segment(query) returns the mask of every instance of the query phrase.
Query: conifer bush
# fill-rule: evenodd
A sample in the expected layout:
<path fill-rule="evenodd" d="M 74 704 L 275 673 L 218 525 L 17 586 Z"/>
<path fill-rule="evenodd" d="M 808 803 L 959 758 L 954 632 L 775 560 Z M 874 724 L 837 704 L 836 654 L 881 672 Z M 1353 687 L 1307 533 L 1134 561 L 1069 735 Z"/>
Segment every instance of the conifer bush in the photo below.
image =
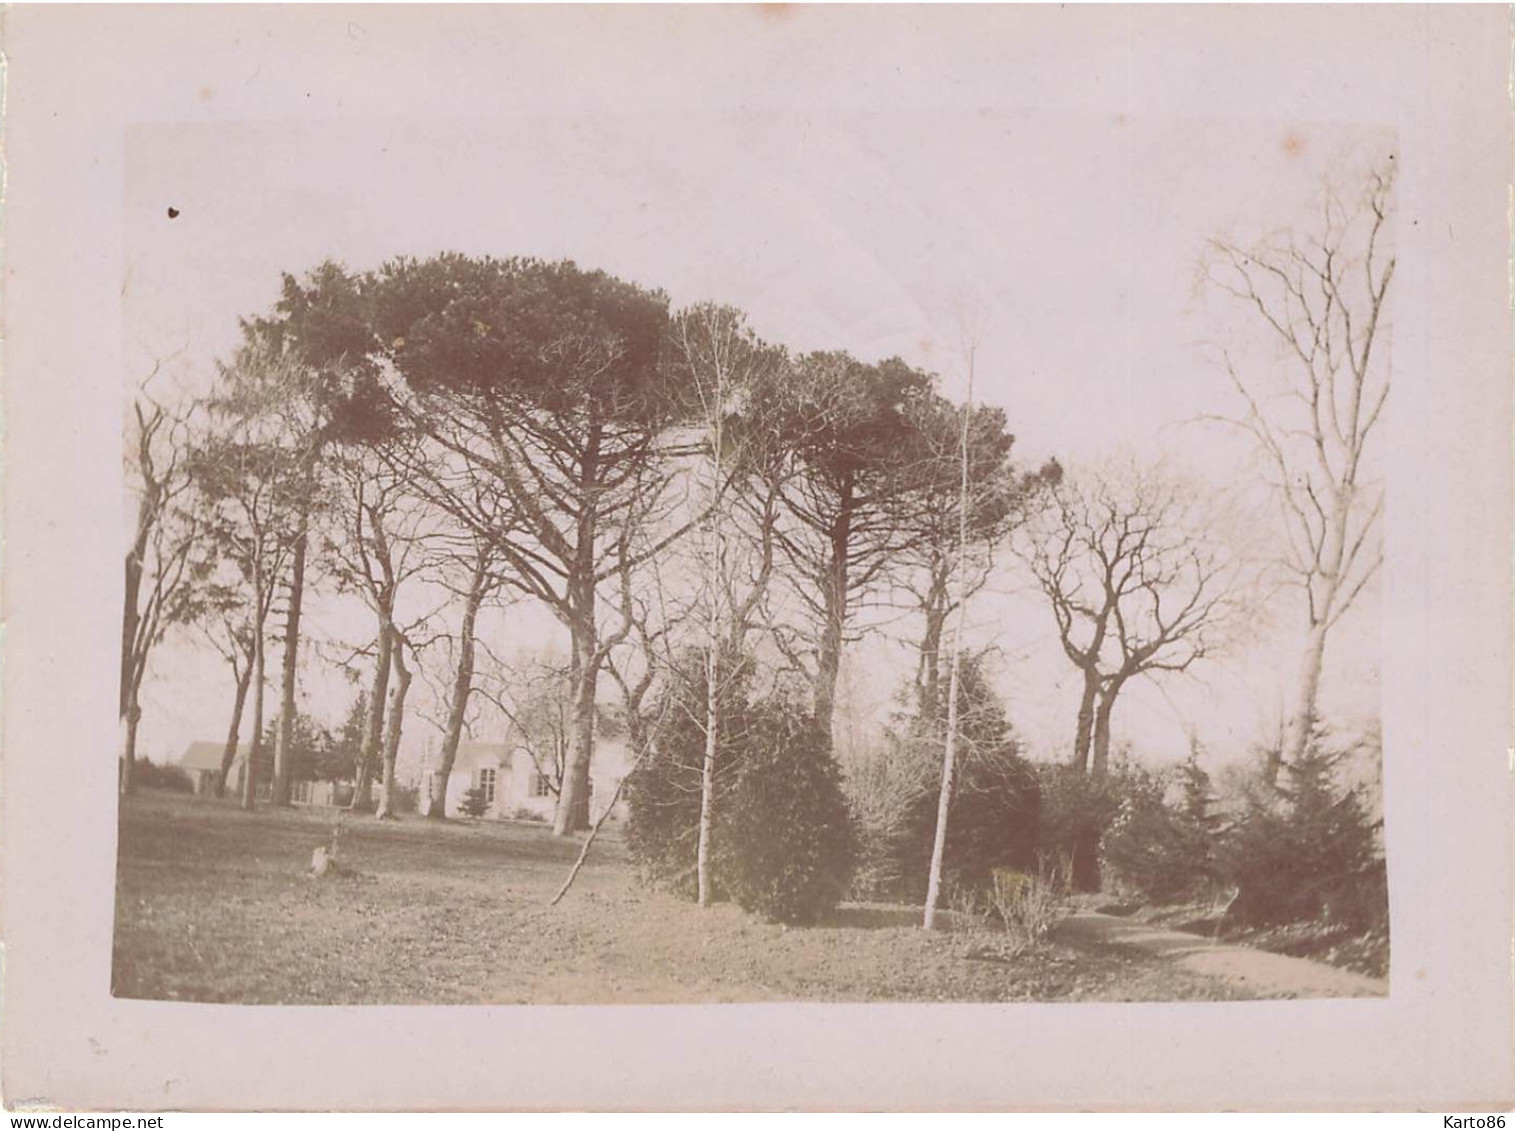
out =
<path fill-rule="evenodd" d="M 1223 862 L 1228 877 L 1240 890 L 1232 912 L 1242 922 L 1259 925 L 1322 919 L 1363 931 L 1387 922 L 1386 873 L 1377 838 L 1377 823 L 1370 816 L 1359 791 L 1340 785 L 1339 766 L 1352 747 L 1331 748 L 1329 736 L 1318 728 L 1302 757 L 1283 768 L 1277 785 L 1255 788 L 1223 842 Z"/>
<path fill-rule="evenodd" d="M 829 740 L 808 710 L 787 697 L 775 697 L 754 709 L 735 783 L 725 799 L 721 839 L 717 841 L 718 873 L 737 905 L 776 921 L 812 924 L 834 909 L 849 890 L 857 860 L 857 838 Z"/>
<path fill-rule="evenodd" d="M 1117 815 L 1102 840 L 1105 867 L 1118 885 L 1156 903 L 1178 902 L 1210 894 L 1218 883 L 1217 841 L 1219 821 L 1208 775 L 1199 764 L 1197 750 L 1180 767 L 1161 773 L 1134 767 L 1126 768 L 1121 777 L 1121 798 Z"/>
<path fill-rule="evenodd" d="M 465 792 L 459 802 L 459 812 L 468 818 L 481 818 L 487 813 L 490 805 L 484 786 L 480 785 L 472 788 Z"/>
<path fill-rule="evenodd" d="M 690 652 L 676 666 L 658 713 L 663 720 L 652 749 L 626 782 L 624 793 L 628 803 L 627 845 L 643 882 L 691 899 L 697 895 L 697 852 L 704 755 L 707 681 L 702 653 Z M 724 667 L 731 674 L 721 680 L 713 805 L 712 842 L 717 851 L 721 843 L 726 806 L 724 801 L 745 751 L 743 740 L 748 723 L 746 667 L 730 663 Z M 714 895 L 724 895 L 718 860 L 714 872 Z"/>
<path fill-rule="evenodd" d="M 943 862 L 943 887 L 987 894 L 995 869 L 1025 870 L 1034 867 L 1040 798 L 1035 772 L 1023 758 L 1003 707 L 985 676 L 982 657 L 967 657 L 959 672 L 959 732 Z M 899 814 L 873 851 L 881 857 L 869 869 L 892 879 L 883 895 L 917 904 L 925 898 L 936 828 L 946 730 L 944 710 L 925 713 L 919 710 L 898 720 L 889 740 L 895 746 L 896 760 L 910 768 L 915 786 L 902 795 Z"/>
<path fill-rule="evenodd" d="M 747 701 L 747 670 L 729 662 L 722 682 L 712 816 L 710 863 L 713 895 L 780 922 L 812 922 L 834 908 L 848 890 L 858 857 L 856 835 L 828 739 L 796 697 L 779 693 L 756 705 Z M 697 895 L 697 854 L 705 741 L 706 680 L 698 655 L 681 664 L 653 751 L 628 781 L 627 845 L 644 881 L 687 898 Z"/>

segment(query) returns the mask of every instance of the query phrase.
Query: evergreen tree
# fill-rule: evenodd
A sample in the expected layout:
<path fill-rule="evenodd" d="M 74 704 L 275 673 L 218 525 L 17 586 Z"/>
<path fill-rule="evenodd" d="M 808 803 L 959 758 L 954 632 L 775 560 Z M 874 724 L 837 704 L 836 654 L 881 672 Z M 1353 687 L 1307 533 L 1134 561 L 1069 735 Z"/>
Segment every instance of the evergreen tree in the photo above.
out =
<path fill-rule="evenodd" d="M 459 810 L 462 815 L 472 818 L 481 818 L 487 813 L 490 805 L 484 786 L 480 785 L 472 788 L 465 792 L 459 803 Z"/>
<path fill-rule="evenodd" d="M 1033 867 L 1041 797 L 1034 772 L 1022 758 L 1003 706 L 987 682 L 982 655 L 964 658 L 959 677 L 959 755 L 943 862 L 944 880 L 948 886 L 987 888 L 995 868 L 1025 870 Z M 901 752 L 919 779 L 919 786 L 909 792 L 902 818 L 884 846 L 887 873 L 895 877 L 894 896 L 915 903 L 925 898 L 937 809 L 941 751 L 947 706 L 940 702 L 931 714 L 914 713 L 899 720 L 888 741 L 905 747 Z"/>
<path fill-rule="evenodd" d="M 332 758 L 333 736 L 323 724 L 302 712 L 296 712 L 290 732 L 289 769 L 292 781 L 326 780 Z M 270 751 L 281 726 L 280 716 L 275 716 L 268 723 L 263 736 L 262 750 Z"/>
<path fill-rule="evenodd" d="M 1369 927 L 1387 919 L 1387 896 L 1384 866 L 1377 842 L 1377 823 L 1370 817 L 1358 791 L 1343 787 L 1337 778 L 1340 763 L 1353 747 L 1331 747 L 1329 735 L 1318 726 L 1301 755 L 1284 764 L 1281 779 L 1270 787 L 1265 778 L 1224 840 L 1224 862 L 1228 875 L 1240 890 L 1233 912 L 1246 922 L 1273 923 L 1325 918 L 1355 927 Z"/>
<path fill-rule="evenodd" d="M 849 890 L 857 860 L 857 837 L 827 733 L 819 718 L 793 698 L 777 694 L 752 710 L 734 782 L 725 801 L 724 836 L 716 842 L 719 875 L 740 907 L 779 922 L 814 923 L 833 910 Z"/>
<path fill-rule="evenodd" d="M 366 689 L 360 689 L 353 702 L 340 728 L 332 738 L 325 755 L 318 765 L 316 777 L 325 780 L 354 780 L 360 763 L 365 728 L 369 711 L 369 697 Z"/>
<path fill-rule="evenodd" d="M 657 713 L 664 719 L 655 747 L 625 784 L 630 814 L 626 830 L 628 847 L 645 881 L 693 899 L 697 894 L 697 853 L 706 735 L 707 668 L 699 651 L 690 651 L 676 665 Z M 723 832 L 724 796 L 737 771 L 749 718 L 744 668 L 733 659 L 722 666 L 715 782 L 713 842 L 719 845 Z M 714 897 L 725 896 L 717 865 Z"/>
<path fill-rule="evenodd" d="M 856 862 L 856 836 L 828 738 L 814 714 L 794 696 L 779 692 L 759 704 L 749 703 L 750 668 L 732 658 L 722 664 L 711 853 L 713 899 L 733 899 L 743 908 L 783 922 L 812 922 L 833 908 L 848 891 Z M 706 665 L 698 652 L 685 656 L 668 690 L 663 723 L 654 749 L 626 784 L 631 816 L 627 826 L 627 844 L 644 880 L 690 899 L 697 898 L 697 850 L 705 748 Z"/>

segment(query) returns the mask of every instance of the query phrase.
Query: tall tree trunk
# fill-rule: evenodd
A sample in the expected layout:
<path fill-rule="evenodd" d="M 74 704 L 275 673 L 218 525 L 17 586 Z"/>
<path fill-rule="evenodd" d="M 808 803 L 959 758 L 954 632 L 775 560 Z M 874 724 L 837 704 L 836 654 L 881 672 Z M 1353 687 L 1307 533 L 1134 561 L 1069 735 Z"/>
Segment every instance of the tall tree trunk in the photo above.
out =
<path fill-rule="evenodd" d="M 595 582 L 597 565 L 594 552 L 598 528 L 597 494 L 599 479 L 600 424 L 590 423 L 579 468 L 578 494 L 579 512 L 572 566 L 567 584 L 568 616 L 571 641 L 570 696 L 572 742 L 568 751 L 553 824 L 553 835 L 566 836 L 589 827 L 588 800 L 590 765 L 594 748 L 595 702 L 599 664 Z"/>
<path fill-rule="evenodd" d="M 137 699 L 137 687 L 132 687 L 124 725 L 125 730 L 119 784 L 120 793 L 124 796 L 132 793 L 134 789 L 135 763 L 135 755 L 138 728 L 141 712 Z"/>
<path fill-rule="evenodd" d="M 1347 565 L 1347 528 L 1353 509 L 1355 469 L 1346 475 L 1333 500 L 1332 522 L 1320 555 L 1318 574 L 1322 581 L 1318 596 L 1312 585 L 1309 595 L 1309 627 L 1300 672 L 1295 709 L 1289 721 L 1285 747 L 1278 757 L 1270 755 L 1265 774 L 1269 784 L 1276 784 L 1281 762 L 1286 765 L 1296 764 L 1305 753 L 1318 717 L 1318 698 L 1322 678 L 1324 654 L 1329 630 L 1341 611 L 1338 602 L 1350 605 L 1356 593 L 1343 594 L 1342 574 Z M 1355 387 L 1355 395 L 1360 394 L 1360 385 Z"/>
<path fill-rule="evenodd" d="M 129 715 L 135 660 L 136 638 L 140 622 L 139 599 L 146 552 L 151 530 L 153 512 L 158 508 L 156 484 L 150 480 L 146 485 L 146 492 L 139 504 L 133 545 L 126 553 L 124 564 L 124 594 L 119 699 L 119 717 L 124 723 Z"/>
<path fill-rule="evenodd" d="M 571 740 L 568 746 L 553 827 L 554 836 L 567 836 L 589 827 L 588 810 L 589 773 L 594 743 L 595 703 L 597 684 L 597 632 L 592 619 L 592 589 L 588 618 L 577 618 L 572 632 L 573 640 L 570 668 L 570 724 Z"/>
<path fill-rule="evenodd" d="M 949 680 L 949 695 L 944 752 L 932 852 L 928 874 L 928 884 L 923 922 L 924 930 L 934 930 L 936 911 L 940 899 L 941 881 L 950 811 L 950 802 L 955 785 L 956 767 L 956 745 L 959 727 L 958 712 L 958 691 L 960 658 L 955 644 Z"/>
<path fill-rule="evenodd" d="M 487 588 L 486 551 L 481 548 L 479 560 L 472 578 L 459 633 L 459 654 L 438 772 L 434 780 L 427 815 L 434 819 L 444 819 L 448 780 L 454 767 L 465 722 L 468 702 L 472 690 L 475 656 L 475 634 L 477 617 Z"/>
<path fill-rule="evenodd" d="M 253 663 L 249 662 L 245 669 L 237 673 L 236 693 L 226 743 L 224 747 L 215 788 L 215 795 L 219 798 L 224 796 L 227 778 L 235 759 L 239 742 L 241 721 L 253 674 Z"/>
<path fill-rule="evenodd" d="M 396 796 L 396 765 L 403 724 L 405 702 L 413 675 L 404 660 L 404 642 L 398 638 L 393 645 L 393 660 L 397 681 L 392 691 L 384 742 L 383 777 L 380 802 L 376 815 L 377 819 L 394 819 Z"/>
<path fill-rule="evenodd" d="M 719 696 L 721 625 L 721 603 L 725 593 L 723 531 L 719 502 L 722 468 L 724 388 L 718 369 L 713 435 L 714 470 L 709 519 L 711 560 L 707 568 L 705 581 L 710 595 L 707 623 L 705 740 L 701 776 L 701 798 L 696 857 L 698 906 L 708 907 L 712 898 L 712 879 L 710 874 L 714 781 L 720 717 Z"/>
<path fill-rule="evenodd" d="M 1108 682 L 1100 699 L 1094 720 L 1092 773 L 1096 777 L 1103 777 L 1108 770 L 1111 735 L 1111 717 L 1116 699 L 1125 681 L 1124 677 L 1116 676 Z"/>
<path fill-rule="evenodd" d="M 1088 667 L 1083 669 L 1084 685 L 1078 714 L 1073 756 L 1071 765 L 1074 770 L 1081 773 L 1088 771 L 1090 751 L 1094 731 L 1095 711 L 1100 682 L 1099 674 L 1096 668 Z"/>
<path fill-rule="evenodd" d="M 119 695 L 119 716 L 122 742 L 121 757 L 118 774 L 118 789 L 123 796 L 132 792 L 137 726 L 141 711 L 138 704 L 139 668 L 137 660 L 137 636 L 140 626 L 139 602 L 144 559 L 151 526 L 151 516 L 157 505 L 154 485 L 149 481 L 146 495 L 139 504 L 134 543 L 125 556 L 124 568 L 125 592 L 123 610 Z"/>
<path fill-rule="evenodd" d="M 377 656 L 353 796 L 350 807 L 353 811 L 368 812 L 373 808 L 372 789 L 373 769 L 378 764 L 384 728 L 384 712 L 392 662 L 393 648 L 389 616 L 381 617 L 381 625 L 376 644 Z"/>
<path fill-rule="evenodd" d="M 266 651 L 264 625 L 261 618 L 255 628 L 256 633 L 254 669 L 254 711 L 252 737 L 245 766 L 241 802 L 242 808 L 250 810 L 255 807 L 257 770 L 261 755 L 266 675 Z M 263 607 L 263 596 L 260 587 L 254 591 L 258 609 Z"/>
<path fill-rule="evenodd" d="M 957 744 L 959 725 L 959 691 L 962 645 L 962 631 L 967 602 L 966 575 L 967 518 L 970 492 L 968 443 L 973 394 L 973 356 L 970 351 L 967 394 L 965 400 L 960 454 L 961 468 L 956 576 L 957 590 L 957 615 L 954 622 L 943 763 L 923 923 L 924 930 L 933 930 L 939 898 L 952 795 L 955 782 Z"/>
<path fill-rule="evenodd" d="M 284 639 L 281 697 L 281 709 L 274 753 L 272 800 L 273 805 L 287 806 L 290 802 L 290 766 L 296 709 L 295 703 L 306 556 L 308 543 L 308 514 L 302 512 L 299 531 L 294 547 Z"/>
<path fill-rule="evenodd" d="M 710 855 L 713 819 L 713 794 L 719 723 L 718 660 L 713 633 L 707 649 L 706 683 L 705 739 L 701 778 L 701 797 L 697 845 L 697 902 L 700 907 L 708 907 L 712 897 L 712 886 L 710 872 Z"/>
<path fill-rule="evenodd" d="M 134 667 L 135 638 L 140 620 L 137 604 L 139 596 L 142 571 L 141 557 L 136 551 L 126 554 L 125 566 L 126 600 L 123 615 L 119 697 L 119 717 L 125 721 L 130 707 L 132 674 Z"/>
<path fill-rule="evenodd" d="M 923 603 L 924 627 L 920 647 L 921 665 L 918 686 L 918 714 L 923 719 L 934 719 L 940 716 L 940 651 L 948 613 L 948 578 L 940 568 L 934 568 L 927 600 Z"/>
<path fill-rule="evenodd" d="M 1310 628 L 1302 660 L 1295 708 L 1289 719 L 1284 746 L 1279 750 L 1270 750 L 1265 768 L 1265 779 L 1270 786 L 1276 784 L 1281 766 L 1297 764 L 1308 746 L 1318 713 L 1317 704 L 1322 676 L 1324 655 L 1329 624 L 1322 616 Z"/>
<path fill-rule="evenodd" d="M 843 487 L 838 513 L 832 527 L 830 559 L 824 585 L 824 601 L 825 617 L 817 665 L 817 678 L 814 701 L 816 720 L 827 743 L 831 743 L 836 691 L 847 614 L 849 574 L 848 563 L 854 502 L 850 482 Z"/>

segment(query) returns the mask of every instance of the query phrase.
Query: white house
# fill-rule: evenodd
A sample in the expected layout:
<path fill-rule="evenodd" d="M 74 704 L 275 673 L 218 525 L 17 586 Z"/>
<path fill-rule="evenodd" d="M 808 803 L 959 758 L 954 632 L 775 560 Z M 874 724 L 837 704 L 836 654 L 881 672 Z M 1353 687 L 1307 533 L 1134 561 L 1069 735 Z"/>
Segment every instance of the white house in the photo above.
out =
<path fill-rule="evenodd" d="M 196 793 L 204 795 L 214 792 L 225 744 L 209 741 L 191 742 L 177 764 L 190 775 Z M 297 805 L 329 806 L 345 804 L 351 800 L 351 783 L 299 780 L 291 783 L 291 803 Z M 240 743 L 227 776 L 226 793 L 235 797 L 241 794 L 250 743 Z M 271 782 L 259 779 L 256 790 L 257 799 L 267 801 L 271 796 Z M 264 768 L 260 778 L 265 780 L 272 754 L 266 750 L 260 760 Z"/>
<path fill-rule="evenodd" d="M 219 773 L 225 744 L 211 741 L 197 741 L 190 744 L 177 763 L 192 779 L 196 794 L 213 794 Z M 227 776 L 226 791 L 232 794 L 240 792 L 250 744 L 240 743 Z"/>
<path fill-rule="evenodd" d="M 481 785 L 490 807 L 486 815 L 499 818 L 519 817 L 552 820 L 557 795 L 526 750 L 500 743 L 462 742 L 446 785 L 445 811 L 449 817 L 460 813 L 464 794 Z M 629 757 L 624 743 L 612 740 L 597 741 L 590 772 L 590 821 L 597 821 L 629 770 Z M 429 807 L 438 768 L 433 754 L 422 771 L 421 805 L 424 811 Z M 623 820 L 627 803 L 621 798 L 609 820 Z"/>

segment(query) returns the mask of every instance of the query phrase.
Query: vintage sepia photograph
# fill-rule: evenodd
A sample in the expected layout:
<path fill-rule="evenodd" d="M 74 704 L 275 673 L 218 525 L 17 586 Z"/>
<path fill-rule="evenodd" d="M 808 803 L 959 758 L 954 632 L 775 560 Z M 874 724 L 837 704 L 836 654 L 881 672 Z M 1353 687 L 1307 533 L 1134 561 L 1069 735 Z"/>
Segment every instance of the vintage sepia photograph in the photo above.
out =
<path fill-rule="evenodd" d="M 1379 588 L 1386 493 L 1380 437 L 1392 413 L 1397 148 L 1392 130 L 1023 113 L 874 113 L 335 125 L 143 126 L 126 139 L 127 549 L 122 633 L 120 807 L 112 992 L 125 997 L 240 1003 L 679 1003 L 769 1001 L 1169 1001 L 1385 995 L 1391 939 L 1380 783 Z"/>
<path fill-rule="evenodd" d="M 201 5 L 8 8 L 3 35 L 4 400 L 0 1087 L 9 1106 L 106 1111 L 1497 1110 L 1512 1094 L 1512 545 L 1509 20 L 1495 8 L 1159 5 Z"/>

